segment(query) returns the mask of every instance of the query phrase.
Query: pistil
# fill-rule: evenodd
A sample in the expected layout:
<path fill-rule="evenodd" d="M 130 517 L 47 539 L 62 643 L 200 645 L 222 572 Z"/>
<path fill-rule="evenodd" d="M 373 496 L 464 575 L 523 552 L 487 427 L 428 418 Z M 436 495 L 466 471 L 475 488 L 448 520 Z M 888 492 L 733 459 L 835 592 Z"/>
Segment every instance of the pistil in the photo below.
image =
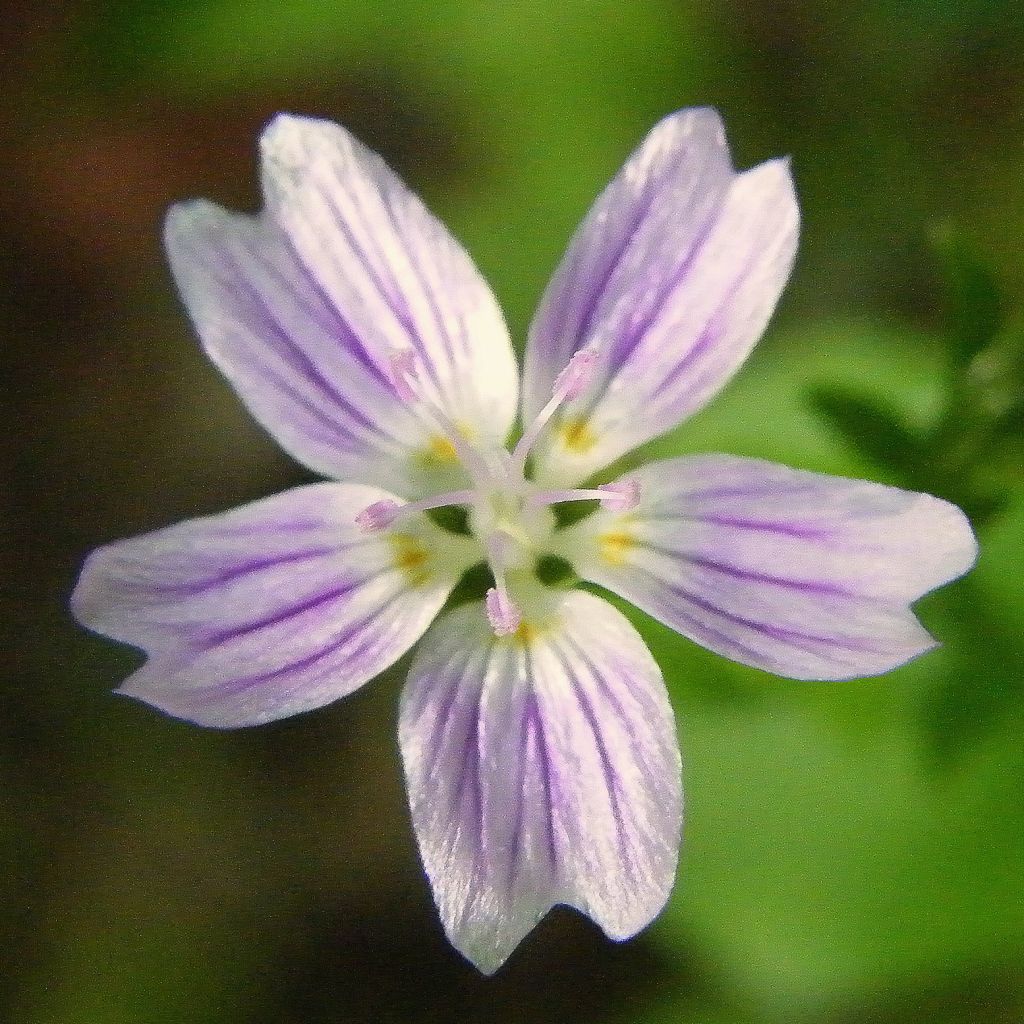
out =
<path fill-rule="evenodd" d="M 531 609 L 536 596 L 527 586 L 536 555 L 550 535 L 555 521 L 547 506 L 569 501 L 596 500 L 611 511 L 626 511 L 637 506 L 640 491 L 636 481 L 626 480 L 589 489 L 539 490 L 524 477 L 528 455 L 560 406 L 579 397 L 591 383 L 599 355 L 590 348 L 576 352 L 554 382 L 551 398 L 523 434 L 511 454 L 504 449 L 481 453 L 468 443 L 449 417 L 420 387 L 416 353 L 409 349 L 393 354 L 390 364 L 392 381 L 397 394 L 406 402 L 412 403 L 442 429 L 472 480 L 473 488 L 457 490 L 406 503 L 385 499 L 372 503 L 355 518 L 360 528 L 368 534 L 385 530 L 405 516 L 454 505 L 470 507 L 470 530 L 483 549 L 495 582 L 485 596 L 486 613 L 494 633 L 500 637 L 514 635 L 523 623 L 521 601 L 529 592 Z M 515 599 L 510 592 L 509 579 L 514 581 Z"/>

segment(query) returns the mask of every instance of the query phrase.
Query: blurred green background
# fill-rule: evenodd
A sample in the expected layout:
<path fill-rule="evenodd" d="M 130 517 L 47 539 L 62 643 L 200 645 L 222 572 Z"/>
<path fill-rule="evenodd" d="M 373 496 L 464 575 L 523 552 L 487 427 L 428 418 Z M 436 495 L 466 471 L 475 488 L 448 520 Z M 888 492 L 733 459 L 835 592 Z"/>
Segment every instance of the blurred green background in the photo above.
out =
<path fill-rule="evenodd" d="M 0 242 L 7 494 L 3 621 L 10 629 L 0 731 L 0 1020 L 28 1024 L 549 1021 L 725 1023 L 1024 1022 L 1024 509 L 1021 312 L 1024 296 L 1024 7 L 1009 0 L 622 2 L 322 2 L 76 2 L 30 5 L 4 0 Z M 263 121 L 282 108 L 339 119 L 385 155 L 467 244 L 500 296 L 518 340 L 572 229 L 607 179 L 660 115 L 693 103 L 721 109 L 739 166 L 792 153 L 805 222 L 794 282 L 755 357 L 713 406 L 654 447 L 659 453 L 716 449 L 932 490 L 971 509 L 983 547 L 977 571 L 919 606 L 944 648 L 885 678 L 830 685 L 787 682 L 724 662 L 634 615 L 665 670 L 681 730 L 689 813 L 679 880 L 669 908 L 641 938 L 616 947 L 576 914 L 555 910 L 494 980 L 483 980 L 445 944 L 417 860 L 402 789 L 395 731 L 402 666 L 352 698 L 298 719 L 236 733 L 205 732 L 109 694 L 137 658 L 73 626 L 65 602 L 84 554 L 98 543 L 275 492 L 306 478 L 252 422 L 198 350 L 169 281 L 158 238 L 167 203 L 198 194 L 243 209 L 257 205 L 254 145 Z"/>

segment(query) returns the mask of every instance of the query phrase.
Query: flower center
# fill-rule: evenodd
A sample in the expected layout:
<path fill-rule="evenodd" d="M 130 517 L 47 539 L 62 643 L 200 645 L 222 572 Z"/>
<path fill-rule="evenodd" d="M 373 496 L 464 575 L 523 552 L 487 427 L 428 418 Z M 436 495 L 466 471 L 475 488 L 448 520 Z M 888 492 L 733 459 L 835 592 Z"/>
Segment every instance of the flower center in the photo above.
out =
<path fill-rule="evenodd" d="M 514 635 L 524 624 L 521 609 L 528 594 L 537 593 L 532 576 L 537 557 L 543 553 L 556 525 L 551 505 L 572 501 L 597 500 L 609 509 L 625 510 L 636 506 L 639 496 L 636 481 L 622 481 L 589 489 L 542 490 L 526 477 L 526 466 L 530 453 L 560 405 L 577 398 L 591 382 L 599 356 L 592 349 L 579 350 L 556 379 L 550 400 L 526 429 L 511 453 L 503 449 L 482 452 L 475 448 L 445 413 L 417 389 L 416 355 L 408 351 L 397 354 L 390 361 L 395 390 L 404 400 L 416 403 L 450 444 L 472 482 L 472 487 L 402 504 L 391 500 L 378 501 L 360 512 L 355 521 L 367 533 L 388 529 L 401 517 L 457 504 L 469 508 L 469 525 L 494 576 L 495 584 L 486 595 L 486 612 L 496 636 Z"/>

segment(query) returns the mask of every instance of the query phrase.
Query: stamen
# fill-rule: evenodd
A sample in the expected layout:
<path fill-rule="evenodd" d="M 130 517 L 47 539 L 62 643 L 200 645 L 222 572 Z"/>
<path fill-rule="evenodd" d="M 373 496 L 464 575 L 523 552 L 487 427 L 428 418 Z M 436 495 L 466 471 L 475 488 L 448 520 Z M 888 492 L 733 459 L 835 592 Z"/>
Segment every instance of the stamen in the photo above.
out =
<path fill-rule="evenodd" d="M 399 397 L 408 402 L 414 402 L 417 397 L 413 384 L 417 379 L 416 362 L 416 355 L 410 348 L 393 353 L 390 359 L 390 374 L 392 383 Z"/>
<path fill-rule="evenodd" d="M 401 508 L 398 503 L 389 499 L 385 499 L 376 502 L 361 511 L 355 518 L 355 522 L 362 531 L 366 533 L 378 532 L 390 526 L 398 516 Z"/>
<path fill-rule="evenodd" d="M 597 352 L 589 348 L 584 348 L 574 354 L 567 365 L 557 376 L 553 390 L 554 395 L 561 395 L 561 401 L 571 401 L 578 397 L 586 388 L 593 376 L 593 371 L 598 357 Z"/>
<path fill-rule="evenodd" d="M 389 360 L 391 380 L 397 394 L 405 401 L 412 403 L 427 414 L 450 442 L 467 472 L 478 483 L 489 478 L 487 465 L 477 451 L 467 443 L 461 432 L 448 415 L 436 404 L 417 391 L 414 385 L 420 380 L 417 367 L 418 355 L 412 348 L 394 351 Z"/>
<path fill-rule="evenodd" d="M 487 592 L 485 599 L 486 611 L 489 622 L 495 635 L 500 637 L 514 634 L 518 629 L 521 623 L 521 614 L 509 597 L 506 589 L 503 585 L 501 588 L 490 588 Z"/>
<path fill-rule="evenodd" d="M 640 500 L 640 485 L 635 479 L 626 479 L 612 483 L 599 485 L 598 490 L 604 492 L 605 496 L 601 499 L 603 507 L 613 511 L 620 512 L 631 511 L 638 507 Z"/>
<path fill-rule="evenodd" d="M 611 511 L 621 512 L 634 510 L 638 505 L 640 497 L 639 483 L 631 478 L 613 483 L 600 485 L 592 489 L 576 489 L 536 491 L 528 499 L 528 504 L 534 507 L 542 507 L 561 503 L 588 500 L 599 500 L 603 507 Z"/>
<path fill-rule="evenodd" d="M 367 533 L 378 532 L 393 524 L 397 518 L 410 514 L 453 505 L 471 505 L 475 498 L 475 492 L 471 490 L 449 492 L 400 505 L 392 500 L 386 499 L 373 503 L 358 514 L 355 520 L 360 529 Z"/>
<path fill-rule="evenodd" d="M 598 359 L 598 353 L 590 347 L 577 351 L 556 378 L 551 398 L 541 410 L 533 422 L 524 432 L 513 452 L 512 462 L 519 472 L 523 472 L 529 452 L 558 407 L 564 403 L 579 397 L 591 382 Z"/>
<path fill-rule="evenodd" d="M 485 606 L 489 622 L 496 636 L 506 636 L 515 633 L 521 623 L 521 613 L 509 595 L 505 576 L 508 541 L 501 533 L 495 533 L 488 541 L 488 561 L 495 579 L 495 587 L 489 589 L 485 598 Z"/>

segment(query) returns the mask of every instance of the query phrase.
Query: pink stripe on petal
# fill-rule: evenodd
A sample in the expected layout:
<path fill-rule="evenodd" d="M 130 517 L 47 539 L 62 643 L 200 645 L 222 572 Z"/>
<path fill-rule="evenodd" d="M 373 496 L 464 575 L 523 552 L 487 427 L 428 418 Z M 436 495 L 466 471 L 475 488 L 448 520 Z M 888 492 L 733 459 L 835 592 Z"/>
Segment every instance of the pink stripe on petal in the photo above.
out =
<path fill-rule="evenodd" d="M 297 260 L 328 304 L 345 315 L 373 360 L 384 368 L 393 352 L 415 351 L 425 393 L 474 438 L 502 444 L 515 416 L 518 391 L 516 366 L 505 322 L 491 292 L 465 251 L 387 165 L 340 126 L 310 118 L 280 115 L 267 126 L 262 138 L 262 179 L 268 213 L 284 232 Z"/>
<path fill-rule="evenodd" d="M 712 109 L 693 109 L 670 116 L 658 124 L 600 196 L 574 236 L 545 293 L 531 327 L 524 374 L 523 421 L 530 422 L 546 402 L 558 374 L 575 354 L 593 340 L 595 351 L 622 344 L 632 318 L 637 317 L 641 290 L 650 299 L 665 276 L 670 276 L 696 252 L 734 177 L 720 119 Z"/>
<path fill-rule="evenodd" d="M 200 201 L 174 206 L 168 214 L 165 237 L 169 260 L 180 292 L 208 354 L 227 377 L 252 413 L 289 453 L 314 470 L 331 476 L 361 479 L 410 492 L 407 465 L 410 448 L 423 443 L 424 430 L 395 397 L 379 367 L 369 359 L 352 325 L 318 293 L 278 230 L 265 218 L 232 214 Z"/>
<path fill-rule="evenodd" d="M 796 252 L 798 213 L 788 162 L 772 161 L 739 175 L 732 169 L 720 120 L 713 110 L 697 109 L 672 114 L 656 127 L 598 199 L 575 236 L 544 297 L 533 324 L 526 355 L 524 418 L 528 421 L 550 391 L 550 381 L 574 353 L 588 347 L 597 354 L 601 373 L 580 401 L 566 403 L 534 456 L 538 478 L 546 484 L 568 486 L 579 482 L 628 451 L 666 431 L 702 407 L 731 378 L 761 335 L 787 280 Z"/>
<path fill-rule="evenodd" d="M 613 591 L 700 644 L 743 663 L 793 678 L 838 679 L 880 674 L 917 656 L 937 645 L 912 613 L 910 604 L 925 593 L 965 573 L 973 563 L 977 551 L 970 525 L 958 508 L 936 498 L 864 481 L 824 476 L 750 459 L 712 455 L 657 462 L 630 473 L 641 487 L 640 507 L 626 518 L 605 510 L 567 530 L 561 543 L 581 576 Z"/>
<path fill-rule="evenodd" d="M 443 616 L 427 633 L 412 666 L 401 705 L 400 738 L 414 826 L 444 927 L 452 943 L 484 973 L 495 971 L 551 906 L 563 902 L 589 915 L 614 939 L 627 938 L 646 925 L 664 904 L 674 878 L 681 824 L 680 760 L 672 715 L 657 666 L 630 624 L 606 602 L 585 593 L 571 593 L 562 600 L 555 622 L 521 637 L 495 638 L 480 604 L 469 605 Z"/>
<path fill-rule="evenodd" d="M 206 725 L 228 727 L 256 724 L 308 710 L 347 695 L 392 664 L 416 641 L 443 604 L 462 571 L 474 557 L 466 540 L 465 565 L 459 565 L 460 539 L 445 535 L 446 556 L 423 565 L 428 574 L 411 583 L 387 537 L 365 535 L 354 522 L 358 510 L 389 495 L 371 487 L 325 483 L 304 487 L 218 515 L 195 520 L 100 548 L 89 557 L 71 600 L 76 618 L 93 630 L 144 650 L 150 659 L 120 689 L 173 715 Z M 425 551 L 441 532 L 423 520 L 407 528 L 420 533 Z"/>

